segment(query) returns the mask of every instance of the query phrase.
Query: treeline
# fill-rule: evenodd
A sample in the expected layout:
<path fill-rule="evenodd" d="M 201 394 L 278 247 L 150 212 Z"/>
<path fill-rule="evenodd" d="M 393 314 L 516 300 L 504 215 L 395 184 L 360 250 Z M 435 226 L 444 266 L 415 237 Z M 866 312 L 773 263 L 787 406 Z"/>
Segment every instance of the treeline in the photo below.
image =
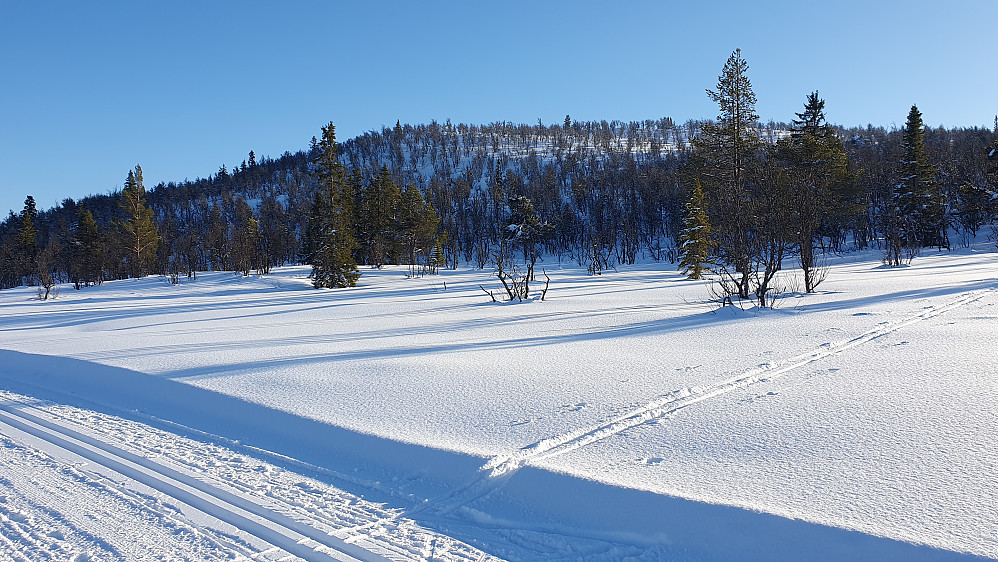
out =
<path fill-rule="evenodd" d="M 734 123 L 727 113 L 720 79 L 716 98 L 722 111 L 716 120 L 676 124 L 668 118 L 638 122 L 578 122 L 567 116 L 562 124 L 396 125 L 337 144 L 331 128 L 307 150 L 258 160 L 252 151 L 247 160 L 204 179 L 144 187 L 140 167 L 129 172 L 122 192 L 65 201 L 51 210 L 37 210 L 30 196 L 19 214 L 12 212 L 0 225 L 0 287 L 68 281 L 79 287 L 110 280 L 159 272 L 176 281 L 205 270 L 260 271 L 291 263 L 314 263 L 330 230 L 348 233 L 348 258 L 357 265 L 409 264 L 414 275 L 461 263 L 494 268 L 498 249 L 503 259 L 572 261 L 596 272 L 643 258 L 689 264 L 694 257 L 703 268 L 725 272 L 736 296 L 757 298 L 762 281 L 779 266 L 775 259 L 797 254 L 805 268 L 825 251 L 877 245 L 892 262 L 911 258 L 924 243 L 944 247 L 965 242 L 995 218 L 995 153 L 998 129 L 923 127 L 920 114 L 903 129 L 837 127 L 824 122 L 823 103 L 815 93 L 792 123 L 759 124 L 752 107 Z M 328 220 L 331 212 L 347 217 L 338 227 Z M 702 241 L 690 237 L 700 230 L 711 234 Z M 774 245 L 761 257 L 764 240 Z M 692 257 L 684 248 L 703 247 Z M 703 199 L 694 202 L 698 181 Z M 820 262 L 809 268 L 820 278 Z M 813 290 L 817 276 L 806 283 Z"/>
<path fill-rule="evenodd" d="M 914 258 L 924 247 L 951 248 L 950 232 L 958 232 L 965 243 L 995 217 L 996 144 L 994 132 L 972 129 L 948 135 L 927 130 L 917 106 L 911 106 L 904 129 L 892 136 L 866 138 L 857 134 L 843 139 L 825 120 L 823 100 L 813 91 L 784 136 L 774 143 L 764 143 L 754 129 L 758 117 L 755 111 L 756 98 L 747 74 L 748 65 L 737 49 L 725 64 L 715 89 L 707 92 L 720 110 L 716 121 L 705 124 L 684 169 L 687 184 L 694 186 L 687 202 L 683 231 L 679 238 L 682 270 L 695 279 L 709 269 L 718 275 L 717 296 L 723 300 L 756 298 L 760 306 L 771 304 L 774 293 L 784 289 L 774 283 L 786 257 L 797 255 L 806 293 L 814 291 L 826 275 L 817 246 L 838 252 L 850 240 L 857 248 L 876 244 L 883 250 L 883 262 L 894 267 Z"/>

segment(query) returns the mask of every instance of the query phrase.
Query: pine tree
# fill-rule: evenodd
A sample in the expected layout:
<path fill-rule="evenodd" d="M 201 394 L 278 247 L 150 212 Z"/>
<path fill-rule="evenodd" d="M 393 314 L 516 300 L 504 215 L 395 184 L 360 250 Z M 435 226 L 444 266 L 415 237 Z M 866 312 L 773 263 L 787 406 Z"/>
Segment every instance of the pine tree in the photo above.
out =
<path fill-rule="evenodd" d="M 354 287 L 359 277 L 353 252 L 357 245 L 353 232 L 354 228 L 353 195 L 347 184 L 342 164 L 338 160 L 334 124 L 322 128 L 322 139 L 313 147 L 315 156 L 314 167 L 319 186 L 314 202 L 310 219 L 315 238 L 314 251 L 311 257 L 313 287 L 318 288 Z"/>
<path fill-rule="evenodd" d="M 719 270 L 732 281 L 738 298 L 750 298 L 750 285 L 754 253 L 752 234 L 757 218 L 753 212 L 748 184 L 756 153 L 761 146 L 757 131 L 758 115 L 755 110 L 756 98 L 747 75 L 748 66 L 739 49 L 735 50 L 726 62 L 718 81 L 716 90 L 707 90 L 708 97 L 719 105 L 720 112 L 715 123 L 705 123 L 700 135 L 693 140 L 694 154 L 691 164 L 697 178 L 702 181 L 703 189 L 712 211 L 713 232 L 718 245 L 718 257 L 725 263 Z"/>
<path fill-rule="evenodd" d="M 159 242 L 159 235 L 153 220 L 154 212 L 146 206 L 145 191 L 143 183 L 141 167 L 137 165 L 133 171 L 129 171 L 121 197 L 120 206 L 129 218 L 118 224 L 124 236 L 127 250 L 127 261 L 129 273 L 133 277 L 142 277 L 151 271 L 156 256 L 156 252 Z"/>
<path fill-rule="evenodd" d="M 822 138 L 829 136 L 831 132 L 825 121 L 824 108 L 825 104 L 825 100 L 819 98 L 819 93 L 816 91 L 808 95 L 803 113 L 794 113 L 798 118 L 792 121 L 792 125 L 795 132 L 799 134 L 807 134 L 813 137 Z"/>
<path fill-rule="evenodd" d="M 715 244 L 711 238 L 711 229 L 706 209 L 706 203 L 702 188 L 701 182 L 696 179 L 685 207 L 685 213 L 683 221 L 683 229 L 678 238 L 680 261 L 678 270 L 693 280 L 701 279 L 712 263 L 712 251 Z"/>

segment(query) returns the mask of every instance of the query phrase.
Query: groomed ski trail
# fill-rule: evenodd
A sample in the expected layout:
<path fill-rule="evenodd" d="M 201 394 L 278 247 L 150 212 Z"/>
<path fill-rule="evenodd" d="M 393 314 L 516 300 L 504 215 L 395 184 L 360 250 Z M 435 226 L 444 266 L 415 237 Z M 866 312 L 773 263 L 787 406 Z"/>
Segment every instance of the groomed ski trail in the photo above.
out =
<path fill-rule="evenodd" d="M 26 404 L 7 400 L 0 403 L 0 424 L 8 426 L 152 488 L 178 501 L 239 529 L 294 556 L 309 560 L 383 562 L 389 559 L 299 522 L 294 519 L 169 467 L 110 445 L 42 417 L 27 412 L 35 408 Z"/>
<path fill-rule="evenodd" d="M 480 469 L 483 474 L 466 485 L 428 504 L 412 509 L 410 513 L 432 510 L 442 515 L 447 515 L 496 489 L 524 465 L 562 455 L 618 434 L 652 420 L 664 417 L 683 408 L 763 382 L 769 381 L 806 366 L 918 323 L 974 302 L 995 289 L 967 292 L 945 304 L 927 307 L 918 313 L 910 315 L 896 322 L 882 322 L 875 327 L 850 339 L 821 345 L 818 349 L 791 358 L 754 367 L 735 376 L 711 385 L 681 389 L 597 425 L 543 439 L 510 454 L 493 457 Z"/>

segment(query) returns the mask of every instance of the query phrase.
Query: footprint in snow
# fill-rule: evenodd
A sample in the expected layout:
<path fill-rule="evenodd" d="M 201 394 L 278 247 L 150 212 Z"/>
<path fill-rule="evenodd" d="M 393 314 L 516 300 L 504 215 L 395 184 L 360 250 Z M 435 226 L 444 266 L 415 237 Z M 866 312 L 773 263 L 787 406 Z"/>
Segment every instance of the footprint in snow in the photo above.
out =
<path fill-rule="evenodd" d="M 651 466 L 651 465 L 655 465 L 663 463 L 666 459 L 659 457 L 653 457 L 647 458 L 639 458 L 635 460 L 639 464 Z"/>

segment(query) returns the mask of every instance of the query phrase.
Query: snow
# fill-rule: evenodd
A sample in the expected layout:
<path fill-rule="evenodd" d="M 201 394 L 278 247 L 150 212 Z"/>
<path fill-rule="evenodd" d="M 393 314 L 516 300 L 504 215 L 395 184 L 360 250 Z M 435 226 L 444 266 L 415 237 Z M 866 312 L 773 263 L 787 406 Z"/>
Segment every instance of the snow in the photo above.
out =
<path fill-rule="evenodd" d="M 365 270 L 356 289 L 313 290 L 305 268 L 284 268 L 261 278 L 211 272 L 176 287 L 155 276 L 76 291 L 64 286 L 57 301 L 39 302 L 28 287 L 0 292 L 0 497 L 0 535 L 29 537 L 0 549 L 12 556 L 32 543 L 30 559 L 67 559 L 74 554 L 139 559 L 120 550 L 140 536 L 170 537 L 156 543 L 163 556 L 204 559 L 287 556 L 413 559 L 476 559 L 483 556 L 540 560 L 556 556 L 592 559 L 962 559 L 970 555 L 998 559 L 998 445 L 998 399 L 992 353 L 998 334 L 995 254 L 984 248 L 925 254 L 903 268 L 883 268 L 874 251 L 829 258 L 830 273 L 814 295 L 795 293 L 799 273 L 787 269 L 775 310 L 716 308 L 706 283 L 686 280 L 668 264 L 644 263 L 594 277 L 578 268 L 543 263 L 552 280 L 545 302 L 494 303 L 479 289 L 499 284 L 488 272 L 466 269 L 407 279 L 404 269 Z M 84 508 L 62 503 L 59 489 L 80 487 L 128 506 L 113 530 L 86 522 Z M 48 475 L 33 484 L 32 472 Z"/>

